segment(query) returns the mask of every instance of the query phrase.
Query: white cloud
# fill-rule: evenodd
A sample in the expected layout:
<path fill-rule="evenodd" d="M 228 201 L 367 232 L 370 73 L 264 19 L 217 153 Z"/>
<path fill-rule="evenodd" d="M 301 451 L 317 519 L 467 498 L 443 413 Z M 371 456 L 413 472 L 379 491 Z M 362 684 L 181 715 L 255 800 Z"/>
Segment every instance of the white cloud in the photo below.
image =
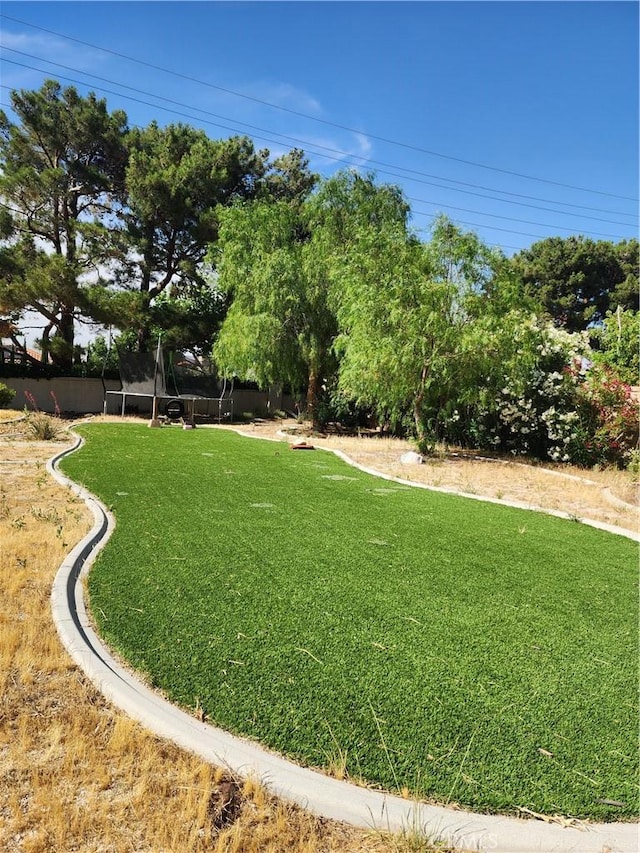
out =
<path fill-rule="evenodd" d="M 94 66 L 100 60 L 99 52 L 89 47 L 52 35 L 38 33 L 34 34 L 22 32 L 16 32 L 0 28 L 0 39 L 2 46 L 10 51 L 19 51 L 40 57 L 44 60 L 64 60 L 65 64 L 75 66 L 79 65 Z"/>
<path fill-rule="evenodd" d="M 82 45 L 75 44 L 52 35 L 38 33 L 34 34 L 0 29 L 0 43 L 2 47 L 2 77 L 4 86 L 14 89 L 25 88 L 39 88 L 44 78 L 61 79 L 66 86 L 63 76 L 73 76 L 73 72 L 52 64 L 57 63 L 87 73 L 95 70 L 102 60 L 98 52 Z M 33 70 L 31 66 L 45 71 Z"/>
<path fill-rule="evenodd" d="M 317 160 L 326 168 L 327 161 L 337 166 L 344 165 L 350 167 L 359 168 L 365 166 L 372 152 L 372 144 L 368 137 L 361 133 L 351 133 L 342 140 L 336 138 L 305 135 L 306 144 L 310 147 L 303 146 L 307 154 L 312 161 Z M 318 152 L 310 150 L 316 148 Z"/>
<path fill-rule="evenodd" d="M 320 102 L 309 93 L 289 83 L 271 83 L 263 81 L 254 83 L 249 88 L 251 96 L 271 104 L 304 113 L 318 115 L 323 112 Z"/>
<path fill-rule="evenodd" d="M 361 150 L 361 156 L 368 159 L 373 147 L 371 142 L 365 134 L 361 133 L 356 133 L 355 135 Z"/>

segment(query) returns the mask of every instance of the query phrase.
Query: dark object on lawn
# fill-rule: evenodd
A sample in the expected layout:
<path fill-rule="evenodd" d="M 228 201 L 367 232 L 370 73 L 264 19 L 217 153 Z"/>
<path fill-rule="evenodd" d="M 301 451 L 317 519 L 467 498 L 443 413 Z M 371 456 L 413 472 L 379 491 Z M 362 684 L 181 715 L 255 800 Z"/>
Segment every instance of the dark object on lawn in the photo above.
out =
<path fill-rule="evenodd" d="M 313 445 L 309 444 L 305 441 L 299 441 L 291 444 L 291 450 L 313 450 L 315 449 Z"/>
<path fill-rule="evenodd" d="M 179 420 L 184 414 L 184 403 L 178 399 L 171 399 L 165 406 L 165 415 L 172 420 Z"/>

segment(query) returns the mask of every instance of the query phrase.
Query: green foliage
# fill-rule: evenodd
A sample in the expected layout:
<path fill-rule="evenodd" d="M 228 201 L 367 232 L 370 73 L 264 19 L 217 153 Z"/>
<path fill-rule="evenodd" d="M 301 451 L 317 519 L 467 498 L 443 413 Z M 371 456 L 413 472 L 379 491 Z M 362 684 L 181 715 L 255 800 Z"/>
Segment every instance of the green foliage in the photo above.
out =
<path fill-rule="evenodd" d="M 48 79 L 39 91 L 12 92 L 11 99 L 19 121 L 14 124 L 0 111 L 0 192 L 11 209 L 0 213 L 0 318 L 15 321 L 27 310 L 39 311 L 45 322 L 41 346 L 58 368 L 71 371 L 74 359 L 74 321 L 82 315 L 116 327 L 144 349 L 160 331 L 167 343 L 204 361 L 214 345 L 223 368 L 266 385 L 275 382 L 306 390 L 308 411 L 317 422 L 343 406 L 375 412 L 380 420 L 429 439 L 438 437 L 450 412 L 470 404 L 474 383 L 492 394 L 503 354 L 495 345 L 487 358 L 479 333 L 518 308 L 522 315 L 545 312 L 568 332 L 588 328 L 600 351 L 596 358 L 630 382 L 637 378 L 638 240 L 609 243 L 578 237 L 544 239 L 508 261 L 444 218 L 435 221 L 431 239 L 423 244 L 407 233 L 409 206 L 397 186 L 378 185 L 373 176 L 344 171 L 321 183 L 298 148 L 272 160 L 245 136 L 213 141 L 201 130 L 182 124 L 129 130 L 124 112 L 107 112 L 106 102 Z M 494 343 L 509 349 L 507 338 L 490 330 Z M 233 315 L 222 324 L 234 299 Z"/>
<path fill-rule="evenodd" d="M 104 374 L 118 375 L 118 363 L 117 350 L 115 345 L 110 348 L 103 336 L 99 336 L 87 345 L 86 352 L 86 358 L 84 368 L 87 376 L 100 376 Z"/>
<path fill-rule="evenodd" d="M 25 236 L 21 247 L 23 276 L 0 279 L 0 311 L 34 309 L 47 320 L 42 344 L 58 365 L 71 367 L 73 356 L 74 319 L 83 306 L 81 274 L 105 259 L 98 251 L 104 231 L 103 218 L 109 209 L 112 196 L 122 185 L 126 155 L 123 141 L 126 122 L 126 115 L 119 111 L 108 114 L 105 100 L 98 100 L 92 92 L 84 99 L 72 86 L 64 89 L 55 81 L 47 80 L 40 90 L 13 92 L 10 99 L 20 123 L 14 124 L 0 111 L 0 157 L 2 164 L 0 191 L 12 208 L 16 228 Z M 36 239 L 47 246 L 47 251 L 36 247 Z"/>
<path fill-rule="evenodd" d="M 633 460 L 633 451 L 637 450 L 640 425 L 638 402 L 632 398 L 629 386 L 618 378 L 611 370 L 605 367 L 593 366 L 577 387 L 576 402 L 577 424 L 567 451 L 573 462 L 587 466 L 611 464 L 624 468 Z"/>
<path fill-rule="evenodd" d="M 614 245 L 616 255 L 622 271 L 622 275 L 611 294 L 609 304 L 609 311 L 614 312 L 619 309 L 637 312 L 640 308 L 640 247 L 637 239 L 624 240 Z"/>
<path fill-rule="evenodd" d="M 344 170 L 322 182 L 315 193 L 310 197 L 306 206 L 306 220 L 310 233 L 322 235 L 322 239 L 338 251 L 352 242 L 360 228 L 382 229 L 393 223 L 406 228 L 409 207 L 399 187 L 386 184 L 377 184 L 373 173 L 363 176 L 352 170 Z"/>
<path fill-rule="evenodd" d="M 165 291 L 156 298 L 148 311 L 148 320 L 153 338 L 161 332 L 164 345 L 173 351 L 190 352 L 200 360 L 206 360 L 209 356 L 227 312 L 229 301 L 219 288 L 215 278 L 208 278 L 201 272 L 199 281 L 185 282 L 177 293 Z"/>
<path fill-rule="evenodd" d="M 590 364 L 587 334 L 573 335 L 536 319 L 513 312 L 495 325 L 480 324 L 473 328 L 462 343 L 461 350 L 467 349 L 470 362 L 482 342 L 484 357 L 478 363 L 477 379 L 450 399 L 442 425 L 442 436 L 451 443 L 585 466 L 612 464 L 625 467 L 638 438 L 638 407 L 631 397 L 629 388 L 609 368 Z"/>
<path fill-rule="evenodd" d="M 292 149 L 291 151 L 277 158 L 270 164 L 262 181 L 262 186 L 258 196 L 276 201 L 285 200 L 296 206 L 300 206 L 308 196 L 320 177 L 309 171 L 309 162 L 301 149 Z"/>
<path fill-rule="evenodd" d="M 595 346 L 594 359 L 599 363 L 608 367 L 616 373 L 623 381 L 632 384 L 640 384 L 640 314 L 636 311 L 619 309 L 614 312 L 608 312 L 601 327 L 589 331 Z"/>
<path fill-rule="evenodd" d="M 256 175 L 262 174 L 263 164 L 248 139 L 233 138 L 227 141 L 211 141 L 203 131 L 179 124 L 161 128 L 154 123 L 144 129 L 131 131 L 127 139 L 128 160 L 122 206 L 118 214 L 122 224 L 114 235 L 119 251 L 115 258 L 115 291 L 109 288 L 99 306 L 101 319 L 125 329 L 136 329 L 141 347 L 147 345 L 154 320 L 162 317 L 162 310 L 153 318 L 154 301 L 162 294 L 188 298 L 188 289 L 204 285 L 200 269 L 208 245 L 217 238 L 216 205 L 251 192 Z"/>
<path fill-rule="evenodd" d="M 226 372 L 256 382 L 263 388 L 273 383 L 283 383 L 296 390 L 306 387 L 309 362 L 314 341 L 314 324 L 320 324 L 319 314 L 325 306 L 313 302 L 313 295 L 307 287 L 302 260 L 302 247 L 298 237 L 299 218 L 293 207 L 286 202 L 261 202 L 239 205 L 220 211 L 220 234 L 217 261 L 220 287 L 232 303 L 213 350 L 214 361 Z"/>
<path fill-rule="evenodd" d="M 637 447 L 632 449 L 629 455 L 629 461 L 627 467 L 627 471 L 631 476 L 633 483 L 640 483 L 640 448 Z"/>
<path fill-rule="evenodd" d="M 227 140 L 210 140 L 203 131 L 181 124 L 160 128 L 153 123 L 145 129 L 132 131 L 127 140 L 129 156 L 122 210 L 118 213 L 123 226 L 115 235 L 118 247 L 115 286 L 95 302 L 102 320 L 114 323 L 123 329 L 137 329 L 139 347 L 147 346 L 155 327 L 160 327 L 172 344 L 202 354 L 210 350 L 227 307 L 204 262 L 208 248 L 217 242 L 219 229 L 219 210 L 236 202 L 273 195 L 290 203 L 301 201 L 315 181 L 301 152 L 295 150 L 269 164 L 267 151 L 256 152 L 247 137 L 234 137 Z"/>
<path fill-rule="evenodd" d="M 335 346 L 340 358 L 339 387 L 346 396 L 373 407 L 380 419 L 408 429 L 411 415 L 419 448 L 428 451 L 442 441 L 473 447 L 580 464 L 626 463 L 637 432 L 637 414 L 632 404 L 619 395 L 604 407 L 597 394 L 612 387 L 613 379 L 602 382 L 594 370 L 585 377 L 574 366 L 592 355 L 586 333 L 572 334 L 538 318 L 530 309 L 533 305 L 507 260 L 484 247 L 474 235 L 462 232 L 444 218 L 437 221 L 431 241 L 423 246 L 408 239 L 401 229 L 356 228 L 334 274 L 339 334 Z M 637 364 L 637 316 L 618 311 L 615 355 L 620 363 Z M 605 324 L 603 357 L 614 363 L 611 339 L 612 317 Z"/>
<path fill-rule="evenodd" d="M 294 389 L 306 391 L 308 415 L 317 423 L 329 415 L 329 388 L 333 383 L 336 367 L 333 345 L 337 333 L 336 304 L 342 298 L 333 291 L 343 287 L 335 271 L 340 269 L 360 227 L 381 227 L 387 222 L 406 221 L 407 208 L 396 188 L 376 186 L 371 177 L 363 178 L 353 173 L 342 173 L 325 182 L 301 207 L 285 201 L 238 205 L 220 213 L 221 226 L 219 244 L 213 260 L 218 266 L 220 286 L 233 301 L 214 350 L 214 357 L 223 369 L 262 384 L 283 383 Z"/>
<path fill-rule="evenodd" d="M 41 345 L 59 367 L 72 368 L 74 321 L 80 315 L 137 332 L 139 346 L 145 346 L 156 323 L 182 344 L 186 339 L 194 351 L 208 351 L 220 320 L 220 304 L 197 315 L 207 298 L 194 292 L 207 286 L 201 266 L 208 245 L 217 239 L 216 207 L 242 199 L 273 196 L 299 206 L 316 181 L 301 150 L 296 149 L 270 162 L 268 151 L 256 152 L 247 136 L 213 141 L 203 131 L 181 124 L 161 128 L 154 122 L 146 128 L 127 131 L 125 114 L 119 111 L 109 114 L 104 100 L 80 96 L 72 86 L 64 89 L 56 81 L 48 80 L 39 91 L 12 92 L 11 99 L 20 121 L 14 125 L 0 111 L 0 190 L 15 211 L 15 223 L 5 211 L 0 224 L 0 238 L 8 242 L 0 251 L 0 316 L 31 309 L 39 312 L 47 321 Z M 165 299 L 155 306 L 156 297 L 170 293 L 176 304 Z M 34 238 L 49 244 L 44 252 Z M 103 271 L 96 282 L 94 272 L 99 267 Z M 90 271 L 90 284 L 83 278 Z"/>
<path fill-rule="evenodd" d="M 408 788 L 420 797 L 457 802 L 482 811 L 510 811 L 523 803 L 538 812 L 604 820 L 636 816 L 638 639 L 637 624 L 637 543 L 567 520 L 398 485 L 369 476 L 320 451 L 305 453 L 219 431 L 101 425 L 82 428 L 88 443 L 62 466 L 113 507 L 118 526 L 89 577 L 91 609 L 108 641 L 175 701 L 192 709 L 197 703 L 213 722 L 314 766 L 324 766 L 339 746 L 349 774 L 386 789 Z M 158 489 L 158 467 L 172 489 Z"/>
<path fill-rule="evenodd" d="M 536 299 L 556 324 L 570 331 L 584 330 L 591 324 L 600 322 L 609 310 L 615 310 L 618 305 L 638 311 L 638 242 L 634 240 L 615 245 L 607 241 L 596 241 L 580 236 L 571 236 L 566 238 L 552 237 L 538 242 L 514 256 L 512 266 L 522 280 L 528 292 Z"/>
<path fill-rule="evenodd" d="M 530 315 L 525 315 L 515 308 L 502 316 L 484 315 L 468 328 L 460 344 L 460 356 L 468 365 L 467 381 L 449 401 L 442 422 L 443 436 L 452 443 L 561 461 L 569 461 L 565 447 L 569 439 L 567 433 L 575 416 L 572 412 L 574 405 L 574 384 L 565 369 L 589 351 L 586 336 L 572 335 Z"/>
<path fill-rule="evenodd" d="M 8 406 L 10 402 L 14 399 L 16 393 L 14 389 L 8 388 L 5 384 L 0 382 L 0 408 L 4 408 Z"/>
<path fill-rule="evenodd" d="M 408 236 L 403 226 L 396 222 L 385 228 L 366 226 L 356 230 L 344 258 L 339 260 L 335 268 L 337 313 L 340 327 L 336 348 L 340 355 L 340 387 L 360 402 L 374 406 L 381 418 L 400 424 L 411 417 L 418 441 L 436 439 L 439 435 L 441 418 L 451 400 L 470 379 L 471 362 L 461 343 L 481 304 L 480 299 L 499 263 L 499 258 L 482 245 L 474 235 L 463 233 L 445 218 L 436 221 L 431 243 L 422 245 Z"/>

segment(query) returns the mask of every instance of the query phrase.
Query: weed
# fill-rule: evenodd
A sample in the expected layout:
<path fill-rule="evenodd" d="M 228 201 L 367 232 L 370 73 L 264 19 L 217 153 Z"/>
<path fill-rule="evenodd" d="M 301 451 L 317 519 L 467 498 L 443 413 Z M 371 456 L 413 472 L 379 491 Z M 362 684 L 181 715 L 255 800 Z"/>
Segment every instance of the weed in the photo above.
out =
<path fill-rule="evenodd" d="M 391 771 L 396 789 L 400 788 L 400 786 L 394 765 L 392 761 L 388 747 L 380 725 L 380 719 L 376 713 L 370 701 L 368 702 L 380 739 L 380 745 L 382 748 L 386 757 L 387 762 Z"/>
<path fill-rule="evenodd" d="M 632 482 L 636 483 L 640 482 L 640 449 L 636 448 L 630 452 L 630 460 L 627 466 L 627 471 L 630 476 Z"/>
<path fill-rule="evenodd" d="M 31 514 L 35 519 L 57 525 L 61 525 L 62 520 L 55 506 L 47 510 L 32 505 L 31 510 Z"/>
<path fill-rule="evenodd" d="M 349 774 L 347 769 L 348 763 L 348 751 L 342 748 L 331 727 L 328 721 L 324 722 L 330 734 L 333 744 L 333 749 L 326 751 L 325 756 L 326 761 L 325 766 L 327 773 L 337 779 L 344 780 L 349 779 Z"/>
<path fill-rule="evenodd" d="M 63 430 L 61 423 L 57 420 L 42 412 L 32 412 L 27 414 L 27 428 L 32 437 L 36 440 L 47 441 L 55 440 L 60 437 Z"/>

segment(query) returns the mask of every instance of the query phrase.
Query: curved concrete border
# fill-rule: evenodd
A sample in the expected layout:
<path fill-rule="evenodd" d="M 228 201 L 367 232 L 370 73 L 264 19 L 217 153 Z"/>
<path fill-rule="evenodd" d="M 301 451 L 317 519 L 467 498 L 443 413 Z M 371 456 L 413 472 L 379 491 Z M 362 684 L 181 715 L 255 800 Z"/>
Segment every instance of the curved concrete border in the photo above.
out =
<path fill-rule="evenodd" d="M 639 825 L 626 823 L 563 825 L 494 815 L 481 815 L 413 801 L 353 785 L 296 765 L 248 740 L 232 736 L 220 729 L 201 722 L 166 701 L 118 663 L 93 630 L 85 605 L 82 579 L 114 529 L 113 517 L 97 498 L 68 479 L 57 470 L 59 460 L 82 445 L 82 438 L 74 446 L 66 449 L 49 461 L 47 468 L 54 478 L 84 499 L 94 515 L 94 526 L 88 535 L 71 551 L 57 572 L 52 589 L 51 604 L 54 621 L 63 644 L 76 663 L 108 700 L 152 731 L 209 761 L 240 775 L 257 778 L 278 796 L 297 803 L 317 814 L 358 826 L 394 831 L 419 830 L 427 836 L 460 848 L 508 853 L 637 853 Z"/>
<path fill-rule="evenodd" d="M 584 517 L 577 517 L 565 512 L 542 507 L 524 502 L 512 501 L 459 491 L 451 487 L 431 485 L 408 480 L 385 474 L 356 462 L 340 449 L 318 446 L 317 449 L 333 453 L 351 466 L 365 473 L 406 486 L 458 496 L 482 502 L 487 502 L 499 505 L 538 512 L 577 522 L 632 539 L 640 542 L 640 532 Z M 606 499 L 619 502 L 623 507 L 638 510 L 634 506 L 622 501 L 609 493 Z M 576 480 L 582 479 L 576 477 L 544 469 L 548 473 L 558 476 L 566 476 Z M 254 438 L 265 438 L 240 431 L 238 431 L 242 436 Z M 287 433 L 279 432 L 280 438 L 286 440 L 291 437 Z M 599 485 L 594 481 L 583 480 L 593 485 Z M 488 459 L 485 461 L 497 461 Z"/>

